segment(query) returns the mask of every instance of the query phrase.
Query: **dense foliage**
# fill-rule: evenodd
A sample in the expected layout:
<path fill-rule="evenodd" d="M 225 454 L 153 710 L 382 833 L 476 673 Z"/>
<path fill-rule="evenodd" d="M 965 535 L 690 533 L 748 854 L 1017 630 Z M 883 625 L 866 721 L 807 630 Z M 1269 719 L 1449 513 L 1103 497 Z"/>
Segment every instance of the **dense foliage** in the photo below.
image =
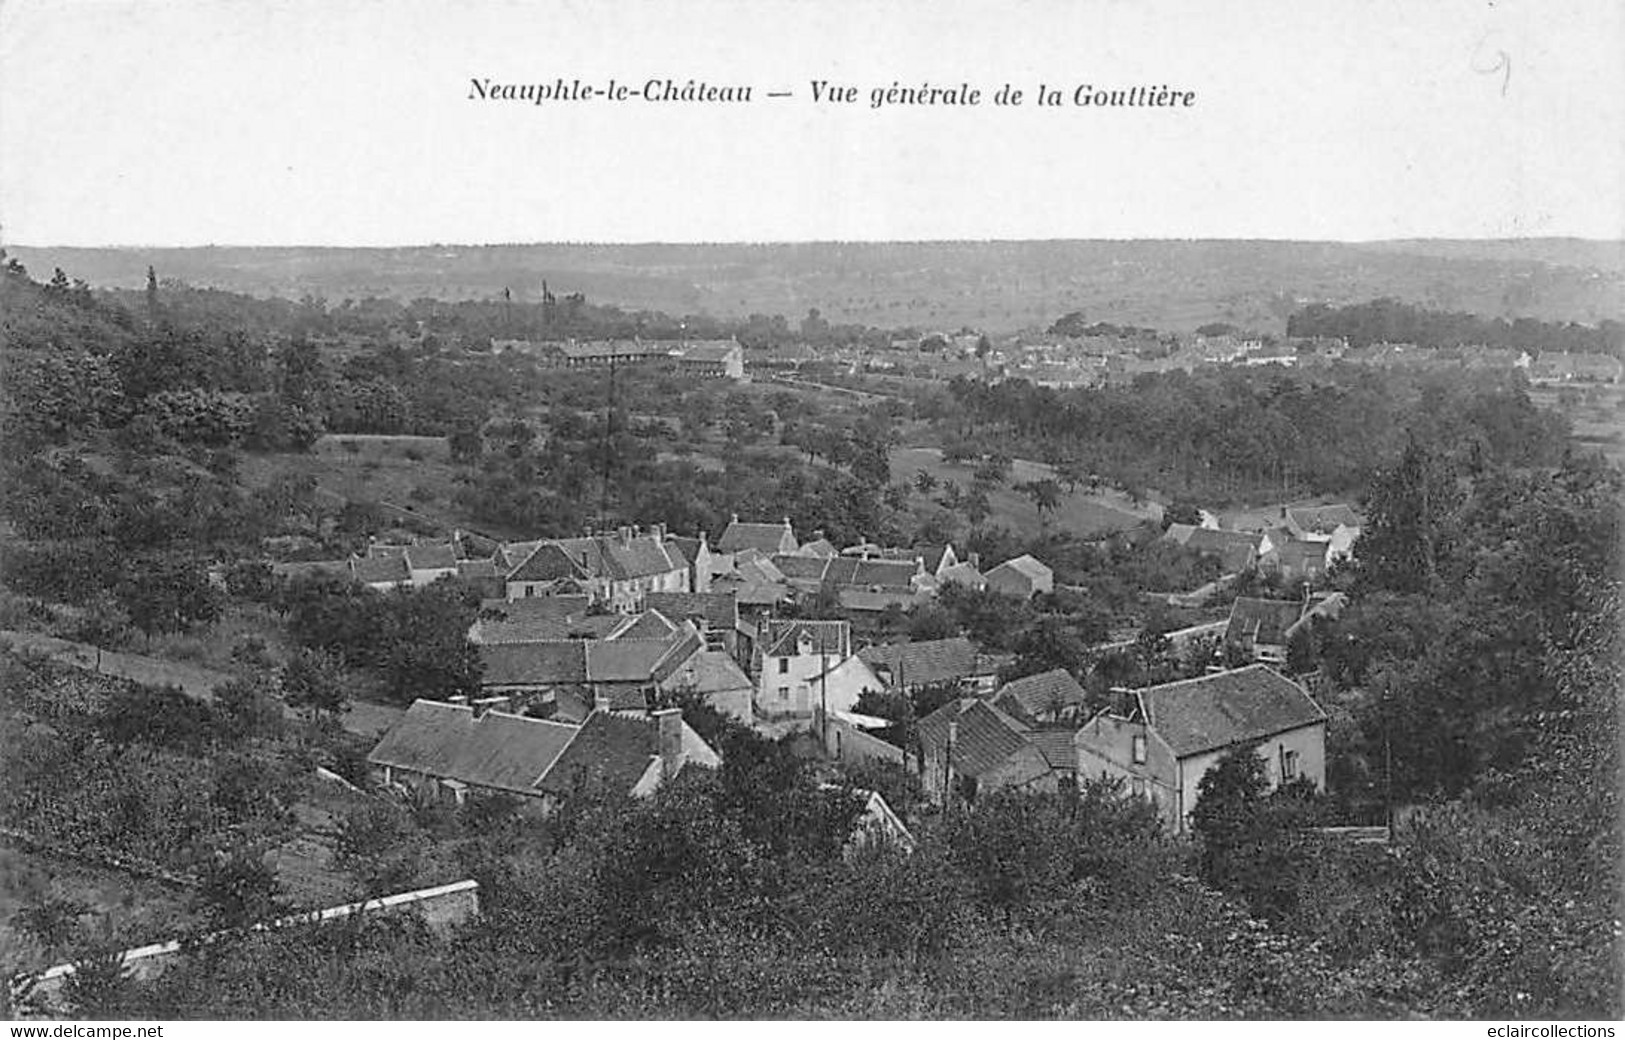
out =
<path fill-rule="evenodd" d="M 1510 321 L 1504 318 L 1487 319 L 1471 314 L 1434 311 L 1386 298 L 1353 305 L 1311 304 L 1288 317 L 1287 334 L 1294 337 L 1325 337 L 1343 339 L 1353 348 L 1378 343 L 1408 343 L 1426 347 L 1485 346 L 1530 351 L 1533 355 L 1547 350 L 1625 356 L 1625 324 L 1607 319 L 1594 326 L 1519 318 Z"/>

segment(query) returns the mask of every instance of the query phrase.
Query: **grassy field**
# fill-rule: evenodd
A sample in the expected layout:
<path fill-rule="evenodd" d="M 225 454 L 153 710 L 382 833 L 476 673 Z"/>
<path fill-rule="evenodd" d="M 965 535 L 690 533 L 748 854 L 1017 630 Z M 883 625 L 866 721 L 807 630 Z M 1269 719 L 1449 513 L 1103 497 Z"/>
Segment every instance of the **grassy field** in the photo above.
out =
<path fill-rule="evenodd" d="M 324 435 L 307 454 L 288 453 L 245 456 L 240 469 L 242 482 L 251 487 L 264 487 L 282 473 L 311 475 L 325 495 L 353 501 L 367 501 L 392 505 L 391 517 L 406 530 L 427 526 L 443 533 L 462 526 L 518 539 L 524 532 L 493 530 L 453 504 L 458 468 L 452 463 L 444 437 L 352 435 Z"/>
<path fill-rule="evenodd" d="M 1152 505 L 1134 506 L 1123 494 L 1113 491 L 1089 492 L 1081 489 L 1068 495 L 1063 488 L 1062 504 L 1048 520 L 1048 530 L 1067 531 L 1088 539 L 1135 526 L 1156 512 Z M 1015 460 L 1007 483 L 994 489 L 988 497 L 993 510 L 989 522 L 1004 525 L 1022 537 L 1036 537 L 1045 531 L 1031 497 L 1014 489 L 1016 484 L 1054 477 L 1051 466 L 1027 460 Z M 924 470 L 941 482 L 950 480 L 968 490 L 973 482 L 972 466 L 947 462 L 936 448 L 900 448 L 893 451 L 890 458 L 893 481 L 909 484 L 912 504 L 923 505 L 927 498 L 912 486 L 917 471 Z"/>

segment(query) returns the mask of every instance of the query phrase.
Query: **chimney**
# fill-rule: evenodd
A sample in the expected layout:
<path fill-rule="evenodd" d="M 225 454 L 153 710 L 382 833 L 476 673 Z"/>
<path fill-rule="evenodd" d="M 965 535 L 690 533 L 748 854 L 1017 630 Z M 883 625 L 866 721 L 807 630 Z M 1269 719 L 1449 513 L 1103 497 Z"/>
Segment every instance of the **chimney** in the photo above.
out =
<path fill-rule="evenodd" d="M 623 546 L 629 544 L 632 536 L 632 529 L 624 525 L 618 528 L 618 536 L 620 541 Z"/>
<path fill-rule="evenodd" d="M 595 689 L 593 695 L 593 712 L 600 712 L 607 713 L 612 710 L 612 704 L 611 699 L 607 693 L 599 689 Z"/>
<path fill-rule="evenodd" d="M 739 524 L 739 514 L 735 512 L 731 514 L 730 524 Z"/>
<path fill-rule="evenodd" d="M 662 780 L 669 780 L 675 777 L 683 765 L 682 742 L 683 721 L 680 708 L 671 707 L 653 712 L 657 727 L 657 748 L 660 759 Z"/>
<path fill-rule="evenodd" d="M 968 553 L 968 561 L 973 570 L 980 571 L 980 552 L 972 551 Z"/>

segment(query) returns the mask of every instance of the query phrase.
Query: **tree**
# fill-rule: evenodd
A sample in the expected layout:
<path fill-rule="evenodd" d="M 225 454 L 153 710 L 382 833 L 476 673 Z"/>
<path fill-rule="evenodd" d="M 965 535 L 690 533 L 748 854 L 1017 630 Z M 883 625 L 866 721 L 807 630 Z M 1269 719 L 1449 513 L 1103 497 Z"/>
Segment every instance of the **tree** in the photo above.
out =
<path fill-rule="evenodd" d="M 145 636 L 149 644 L 153 635 L 182 631 L 195 624 L 212 621 L 219 611 L 219 597 L 207 578 L 200 562 L 179 554 L 151 556 L 136 562 L 126 577 L 115 587 L 115 595 L 132 622 Z"/>
<path fill-rule="evenodd" d="M 217 928 L 246 928 L 255 924 L 274 920 L 285 908 L 275 873 L 265 862 L 263 856 L 248 848 L 240 848 L 211 857 L 201 872 L 197 894 L 205 914 Z"/>
<path fill-rule="evenodd" d="M 929 496 L 938 486 L 938 479 L 926 469 L 917 470 L 914 481 L 914 486 L 921 494 Z"/>
<path fill-rule="evenodd" d="M 338 662 L 330 655 L 319 650 L 301 649 L 282 667 L 280 679 L 283 696 L 289 706 L 309 712 L 315 717 L 340 715 L 345 710 L 346 704 Z"/>
<path fill-rule="evenodd" d="M 333 862 L 351 876 L 362 896 L 370 898 L 411 890 L 422 867 L 427 849 L 427 839 L 398 805 L 372 803 L 345 814 L 340 821 Z"/>
<path fill-rule="evenodd" d="M 1061 486 L 1053 479 L 1046 478 L 1041 480 L 1025 482 L 1018 488 L 1031 498 L 1039 514 L 1042 526 L 1046 526 L 1061 502 Z"/>

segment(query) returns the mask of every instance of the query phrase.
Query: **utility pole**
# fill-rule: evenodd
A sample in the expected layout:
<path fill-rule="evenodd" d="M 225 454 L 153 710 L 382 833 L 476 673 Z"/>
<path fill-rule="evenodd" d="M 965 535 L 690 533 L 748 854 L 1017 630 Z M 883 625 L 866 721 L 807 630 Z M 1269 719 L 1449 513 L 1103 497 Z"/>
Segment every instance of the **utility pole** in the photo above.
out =
<path fill-rule="evenodd" d="M 607 502 L 611 471 L 611 454 L 613 450 L 613 435 L 615 404 L 615 384 L 616 362 L 613 344 L 609 358 L 608 390 L 606 408 L 605 428 L 601 446 L 602 459 L 601 470 L 601 487 L 599 509 L 599 523 L 601 527 L 607 522 Z"/>
<path fill-rule="evenodd" d="M 828 750 L 828 741 L 827 674 L 828 670 L 826 645 L 820 636 L 820 700 L 821 738 L 826 754 Z"/>

